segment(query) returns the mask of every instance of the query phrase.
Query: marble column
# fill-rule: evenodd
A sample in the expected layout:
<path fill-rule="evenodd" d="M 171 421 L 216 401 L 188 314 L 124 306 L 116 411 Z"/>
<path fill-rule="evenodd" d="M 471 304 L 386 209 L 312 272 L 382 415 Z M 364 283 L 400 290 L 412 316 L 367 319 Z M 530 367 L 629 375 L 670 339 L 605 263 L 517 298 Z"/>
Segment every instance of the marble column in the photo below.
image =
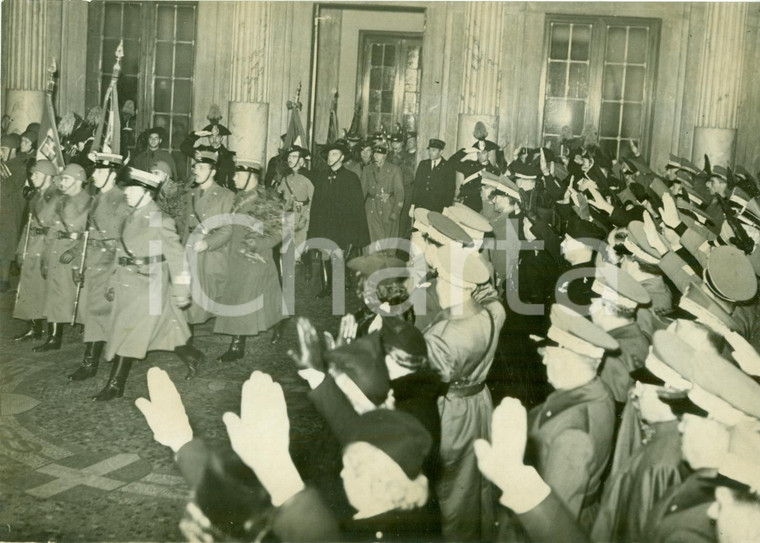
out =
<path fill-rule="evenodd" d="M 741 83 L 744 55 L 744 39 L 748 8 L 746 3 L 708 3 L 707 9 L 706 25 L 699 76 L 697 115 L 694 132 L 694 141 L 692 149 L 692 160 L 701 166 L 705 154 L 709 155 L 712 165 L 733 165 L 739 112 L 738 107 L 741 90 Z"/>
<path fill-rule="evenodd" d="M 232 32 L 232 47 L 229 92 L 229 127 L 232 133 L 229 139 L 230 149 L 236 152 L 239 156 L 258 160 L 265 166 L 269 102 L 268 91 L 269 64 L 267 56 L 270 26 L 270 16 L 271 6 L 269 2 L 236 2 L 233 9 Z"/>
<path fill-rule="evenodd" d="M 3 5 L 2 27 L 3 39 L 2 68 L 4 99 L 4 113 L 10 116 L 11 120 L 9 128 L 11 132 L 23 132 L 29 123 L 40 121 L 44 105 L 46 77 L 46 68 L 50 61 L 47 57 L 47 1 L 4 0 Z"/>
<path fill-rule="evenodd" d="M 457 147 L 470 146 L 474 140 L 472 130 L 477 121 L 483 121 L 488 128 L 488 139 L 498 142 L 499 109 L 502 81 L 501 59 L 502 55 L 505 6 L 500 2 L 472 2 L 467 5 L 464 29 L 466 30 L 460 115 L 458 127 Z"/>

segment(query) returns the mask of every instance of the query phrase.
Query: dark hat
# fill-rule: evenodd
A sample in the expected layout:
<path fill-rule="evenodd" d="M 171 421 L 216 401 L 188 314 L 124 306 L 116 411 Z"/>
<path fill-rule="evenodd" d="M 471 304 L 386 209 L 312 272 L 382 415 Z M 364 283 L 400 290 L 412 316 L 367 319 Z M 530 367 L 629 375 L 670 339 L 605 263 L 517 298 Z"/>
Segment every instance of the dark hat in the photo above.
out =
<path fill-rule="evenodd" d="M 264 513 L 272 509 L 271 498 L 251 469 L 243 463 L 235 452 L 226 445 L 212 449 L 207 449 L 205 454 L 198 458 L 198 463 L 203 462 L 200 479 L 194 489 L 195 501 L 202 512 L 213 525 L 227 534 L 243 537 L 250 530 L 245 526 L 252 517 L 259 517 L 263 520 L 269 517 Z M 251 532 L 259 532 L 264 526 L 259 524 L 258 529 L 254 528 Z"/>
<path fill-rule="evenodd" d="M 115 168 L 121 166 L 123 162 L 123 158 L 120 154 L 110 153 L 96 152 L 91 154 L 92 160 L 95 164 L 95 168 Z"/>
<path fill-rule="evenodd" d="M 628 373 L 633 380 L 646 384 L 656 386 L 665 386 L 665 382 L 654 374 L 651 370 L 646 367 L 646 365 L 637 368 Z"/>
<path fill-rule="evenodd" d="M 427 346 L 422 332 L 412 324 L 397 316 L 391 316 L 389 317 L 383 317 L 383 323 L 380 334 L 383 345 L 387 352 L 391 348 L 397 348 L 412 356 L 421 357 L 427 356 Z"/>
<path fill-rule="evenodd" d="M 372 140 L 368 138 L 369 139 L 364 139 L 359 141 L 356 146 L 357 149 L 362 150 L 368 147 L 372 148 L 374 144 Z"/>
<path fill-rule="evenodd" d="M 432 148 L 442 150 L 445 148 L 446 144 L 443 140 L 438 139 L 434 138 L 431 138 L 428 143 L 428 148 Z"/>
<path fill-rule="evenodd" d="M 388 151 L 389 153 L 387 146 L 383 144 L 375 144 L 373 147 L 373 153 L 388 154 Z"/>
<path fill-rule="evenodd" d="M 347 266 L 350 269 L 359 272 L 366 277 L 368 277 L 377 271 L 390 268 L 402 268 L 406 269 L 405 263 L 400 259 L 388 256 L 382 252 L 377 252 L 366 255 L 355 257 L 348 261 Z"/>
<path fill-rule="evenodd" d="M 333 150 L 340 150 L 344 156 L 348 153 L 348 149 L 346 144 L 344 140 L 340 139 L 333 142 L 325 144 L 320 151 L 320 154 L 325 158 L 329 152 Z"/>
<path fill-rule="evenodd" d="M 676 202 L 677 207 L 680 211 L 698 222 L 703 225 L 710 223 L 712 226 L 714 223 L 713 218 L 705 212 L 689 202 L 678 199 Z"/>
<path fill-rule="evenodd" d="M 427 219 L 430 225 L 428 234 L 433 241 L 443 245 L 453 242 L 459 243 L 465 246 L 472 245 L 473 241 L 470 235 L 465 232 L 462 228 L 451 219 L 437 212 L 428 212 Z"/>
<path fill-rule="evenodd" d="M 167 137 L 166 130 L 162 127 L 158 126 L 154 126 L 146 130 L 146 137 L 152 135 L 150 134 L 155 134 L 159 136 L 160 139 L 165 140 Z"/>
<path fill-rule="evenodd" d="M 362 138 L 361 137 L 360 135 L 353 133 L 347 135 L 345 139 L 349 142 L 356 143 L 360 142 Z"/>
<path fill-rule="evenodd" d="M 499 146 L 494 142 L 490 140 L 477 140 L 471 147 L 480 151 L 494 151 L 499 149 Z"/>
<path fill-rule="evenodd" d="M 606 351 L 616 351 L 619 347 L 618 341 L 596 325 L 568 307 L 556 303 L 551 306 L 550 315 L 551 325 L 547 333 L 547 338 L 555 342 L 562 347 L 583 356 L 595 359 L 601 359 Z"/>
<path fill-rule="evenodd" d="M 256 160 L 239 157 L 234 157 L 235 163 L 235 171 L 243 171 L 255 173 L 261 173 L 261 164 Z"/>
<path fill-rule="evenodd" d="M 84 169 L 80 164 L 70 163 L 64 167 L 60 175 L 62 177 L 71 177 L 80 181 L 83 183 L 87 181 L 87 175 Z"/>
<path fill-rule="evenodd" d="M 735 169 L 734 173 L 737 177 L 748 180 L 754 181 L 754 177 L 752 175 L 744 166 L 738 165 Z"/>
<path fill-rule="evenodd" d="M 292 146 L 285 151 L 286 156 L 296 152 L 298 152 L 301 158 L 308 158 L 310 154 L 307 148 L 297 145 L 290 145 Z"/>
<path fill-rule="evenodd" d="M 29 141 L 34 145 L 37 143 L 38 133 L 39 132 L 27 130 L 21 136 L 21 138 L 25 138 Z"/>
<path fill-rule="evenodd" d="M 364 442 L 374 446 L 393 459 L 410 479 L 414 480 L 420 475 L 424 461 L 432 446 L 432 438 L 424 426 L 414 417 L 404 412 L 385 409 L 377 409 L 363 414 L 357 421 L 350 435 L 349 443 Z"/>
<path fill-rule="evenodd" d="M 403 134 L 398 132 L 391 135 L 390 140 L 392 142 L 403 142 L 405 138 Z"/>
<path fill-rule="evenodd" d="M 708 417 L 709 413 L 697 405 L 689 398 L 688 391 L 671 389 L 658 390 L 658 398 L 670 407 L 674 415 L 680 418 L 685 414 L 690 414 L 704 418 Z"/>
<path fill-rule="evenodd" d="M 536 180 L 541 174 L 541 170 L 537 167 L 532 165 L 527 162 L 522 162 L 521 160 L 517 160 L 510 163 L 510 168 L 516 180 L 524 179 L 525 180 Z"/>
<path fill-rule="evenodd" d="M 605 233 L 591 222 L 581 219 L 576 213 L 571 213 L 565 232 L 569 236 L 577 240 L 586 239 L 598 239 L 600 240 L 605 238 Z"/>
<path fill-rule="evenodd" d="M 728 181 L 728 171 L 725 167 L 718 165 L 712 167 L 711 173 L 711 177 L 718 177 L 724 181 Z"/>
<path fill-rule="evenodd" d="M 156 191 L 160 187 L 161 181 L 156 175 L 130 166 L 128 173 L 129 175 L 125 183 L 126 186 L 140 186 L 149 190 Z"/>
<path fill-rule="evenodd" d="M 33 132 L 37 134 L 39 134 L 40 127 L 40 123 L 36 122 L 32 122 L 27 126 L 25 132 Z"/>
<path fill-rule="evenodd" d="M 195 161 L 198 163 L 202 163 L 216 165 L 218 158 L 218 153 L 214 151 L 199 148 L 195 150 Z"/>
<path fill-rule="evenodd" d="M 14 132 L 10 134 L 5 134 L 0 137 L 0 146 L 5 147 L 12 149 L 18 148 L 20 144 L 20 136 Z"/>
<path fill-rule="evenodd" d="M 151 166 L 151 171 L 157 170 L 165 174 L 168 178 L 172 178 L 172 171 L 170 165 L 166 161 L 162 160 L 155 160 Z"/>
<path fill-rule="evenodd" d="M 474 288 L 490 280 L 490 272 L 479 253 L 471 249 L 466 249 L 448 244 L 438 248 L 439 278 L 462 288 Z"/>
<path fill-rule="evenodd" d="M 645 305 L 651 302 L 650 296 L 642 284 L 625 271 L 611 264 L 602 264 L 595 269 L 595 279 L 592 285 L 592 291 L 619 306 L 627 308 L 634 309 L 641 305 Z"/>
<path fill-rule="evenodd" d="M 39 172 L 45 175 L 52 176 L 58 175 L 58 169 L 51 161 L 44 159 L 40 160 L 37 160 L 31 170 L 32 173 Z"/>
<path fill-rule="evenodd" d="M 721 246 L 713 249 L 710 253 L 705 271 L 705 281 L 711 291 L 721 298 L 733 302 L 744 302 L 753 298 L 757 292 L 757 280 L 751 263 L 745 254 L 734 246 Z"/>
<path fill-rule="evenodd" d="M 371 336 L 364 336 L 347 345 L 342 346 L 326 353 L 325 358 L 329 364 L 350 378 L 373 404 L 380 405 L 386 401 L 390 388 L 390 382 L 387 368 L 384 361 L 384 357 L 378 342 L 372 340 Z"/>
<path fill-rule="evenodd" d="M 216 122 L 217 123 L 211 123 L 204 127 L 203 131 L 208 131 L 213 133 L 218 131 L 218 135 L 222 136 L 226 136 L 231 135 L 230 130 L 225 126 L 220 123 Z"/>

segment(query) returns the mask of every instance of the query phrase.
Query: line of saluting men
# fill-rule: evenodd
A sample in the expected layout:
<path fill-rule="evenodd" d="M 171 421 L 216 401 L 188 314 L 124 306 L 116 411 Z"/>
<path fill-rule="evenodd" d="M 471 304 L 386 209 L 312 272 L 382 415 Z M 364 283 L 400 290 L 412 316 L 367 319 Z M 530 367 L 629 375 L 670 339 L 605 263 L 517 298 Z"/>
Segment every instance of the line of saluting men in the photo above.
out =
<path fill-rule="evenodd" d="M 303 224 L 295 204 L 310 204 L 308 238 L 327 237 L 347 254 L 370 243 L 372 214 L 385 236 L 392 236 L 408 202 L 412 244 L 408 271 L 377 286 L 381 303 L 422 296 L 425 310 L 390 318 L 347 316 L 326 351 L 308 320 L 298 320 L 300 350 L 292 355 L 341 451 L 339 482 L 353 514 L 342 513 L 334 495 L 307 487 L 289 455 L 287 414 L 279 385 L 257 372 L 244 384 L 240 417 L 228 413 L 224 419 L 237 460 L 199 451 L 186 418 L 177 430 L 181 401 L 160 369 L 149 372 L 150 400 L 137 400 L 158 441 L 174 448 L 181 468 L 198 487 L 184 524 L 231 531 L 248 539 L 265 527 L 283 540 L 384 539 L 638 541 L 756 540 L 760 523 L 760 357 L 749 342 L 756 324 L 760 191 L 751 173 L 672 157 L 663 175 L 655 174 L 636 152 L 614 163 L 597 147 L 562 141 L 556 154 L 550 148 L 520 149 L 507 165 L 483 130 L 476 129 L 476 142 L 441 164 L 442 140 L 429 141 L 430 162 L 419 165 L 407 204 L 397 175 L 364 174 L 387 166 L 385 145 L 373 146 L 374 164 L 364 164 L 361 179 L 347 168 L 348 146 L 340 141 L 325 148 L 326 169 L 312 174 L 312 201 L 306 202 L 295 185 L 281 182 L 300 170 L 305 151 L 294 148 L 285 153 L 290 170 L 278 183 L 290 191 L 293 224 Z M 32 323 L 25 337 L 38 337 L 43 317 L 49 324 L 48 339 L 38 350 L 60 347 L 60 323 L 68 322 L 81 275 L 76 265 L 85 236 L 97 241 L 87 253 L 81 311 L 88 353 L 72 380 L 93 376 L 104 345 L 106 359 L 115 359 L 107 386 L 94 399 L 121 397 L 131 363 L 151 350 L 175 350 L 194 375 L 203 356 L 191 343 L 190 325 L 217 316 L 215 330 L 233 336 L 227 359 L 242 357 L 241 339 L 282 321 L 278 275 L 271 251 L 282 235 L 276 228 L 281 211 L 258 185 L 259 165 L 240 159 L 234 163 L 235 194 L 214 183 L 219 171 L 219 150 L 196 148 L 193 187 L 178 226 L 157 204 L 167 172 L 131 170 L 121 198 L 115 179 L 121 156 L 94 154 L 96 198 L 84 192 L 85 170 L 71 163 L 60 174 L 43 160 L 32 168 L 33 195 L 15 316 Z M 276 301 L 244 317 L 226 317 L 217 305 L 240 300 L 241 283 L 252 292 L 274 291 Z M 405 266 L 388 251 L 374 251 L 348 261 L 361 288 L 375 271 Z M 251 235 L 245 227 L 223 225 L 206 231 L 202 222 L 237 208 L 264 222 L 263 234 Z M 265 490 L 256 504 L 231 491 L 223 508 L 218 503 L 220 482 Z M 181 240 L 198 259 L 193 278 L 183 274 Z M 425 191 L 441 212 L 412 205 Z M 230 270 L 234 256 L 261 269 Z M 239 459 L 253 471 L 250 477 L 232 474 Z M 151 296 L 150 284 L 160 278 L 161 296 Z M 230 508 L 243 508 L 235 522 L 226 521 Z M 221 134 L 212 124 L 195 138 Z M 275 514 L 272 523 L 261 520 L 263 510 Z M 454 171 L 463 177 L 457 192 Z M 263 276 L 273 281 L 260 291 Z"/>

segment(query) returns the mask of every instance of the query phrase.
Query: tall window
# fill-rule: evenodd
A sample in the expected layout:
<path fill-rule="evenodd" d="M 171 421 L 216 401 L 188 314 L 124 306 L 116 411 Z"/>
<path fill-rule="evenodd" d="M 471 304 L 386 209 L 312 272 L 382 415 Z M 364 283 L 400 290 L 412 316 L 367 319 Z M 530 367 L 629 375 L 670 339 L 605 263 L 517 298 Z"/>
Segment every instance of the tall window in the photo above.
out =
<path fill-rule="evenodd" d="M 561 137 L 578 137 L 591 127 L 597 132 L 600 146 L 612 157 L 626 156 L 629 152 L 631 140 L 643 151 L 647 151 L 649 122 L 655 76 L 655 62 L 660 23 L 654 20 L 618 18 L 582 18 L 557 16 L 547 20 L 547 57 L 544 88 L 543 125 L 544 140 L 557 140 Z"/>
<path fill-rule="evenodd" d="M 121 39 L 124 43 L 124 55 L 119 83 L 120 109 L 130 99 L 135 105 L 136 117 L 124 128 L 133 132 L 123 138 L 124 152 L 135 147 L 135 138 L 144 130 L 151 126 L 161 126 L 166 132 L 167 136 L 161 147 L 171 150 L 181 176 L 185 173 L 186 161 L 178 148 L 191 127 L 192 99 L 197 2 L 164 1 L 144 2 L 107 0 L 103 2 L 91 2 L 89 9 L 88 58 L 88 74 L 98 73 L 97 80 L 89 78 L 87 82 L 87 108 L 101 104 L 110 80 L 115 51 Z"/>

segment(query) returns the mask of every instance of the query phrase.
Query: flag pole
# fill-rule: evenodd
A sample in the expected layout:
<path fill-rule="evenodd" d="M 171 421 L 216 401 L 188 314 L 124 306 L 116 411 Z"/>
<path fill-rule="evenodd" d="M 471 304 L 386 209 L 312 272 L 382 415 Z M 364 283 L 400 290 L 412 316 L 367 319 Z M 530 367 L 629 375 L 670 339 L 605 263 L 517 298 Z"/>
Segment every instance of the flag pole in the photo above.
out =
<path fill-rule="evenodd" d="M 123 50 L 123 39 L 119 44 L 115 52 L 115 62 L 113 66 L 111 78 L 108 89 L 105 96 L 100 120 L 94 138 L 92 147 L 92 151 L 97 152 L 101 150 L 101 146 L 104 126 L 105 125 L 109 99 L 113 98 L 114 93 L 121 71 L 121 61 L 124 55 Z M 114 104 L 111 99 L 111 108 L 118 108 L 118 104 Z"/>

